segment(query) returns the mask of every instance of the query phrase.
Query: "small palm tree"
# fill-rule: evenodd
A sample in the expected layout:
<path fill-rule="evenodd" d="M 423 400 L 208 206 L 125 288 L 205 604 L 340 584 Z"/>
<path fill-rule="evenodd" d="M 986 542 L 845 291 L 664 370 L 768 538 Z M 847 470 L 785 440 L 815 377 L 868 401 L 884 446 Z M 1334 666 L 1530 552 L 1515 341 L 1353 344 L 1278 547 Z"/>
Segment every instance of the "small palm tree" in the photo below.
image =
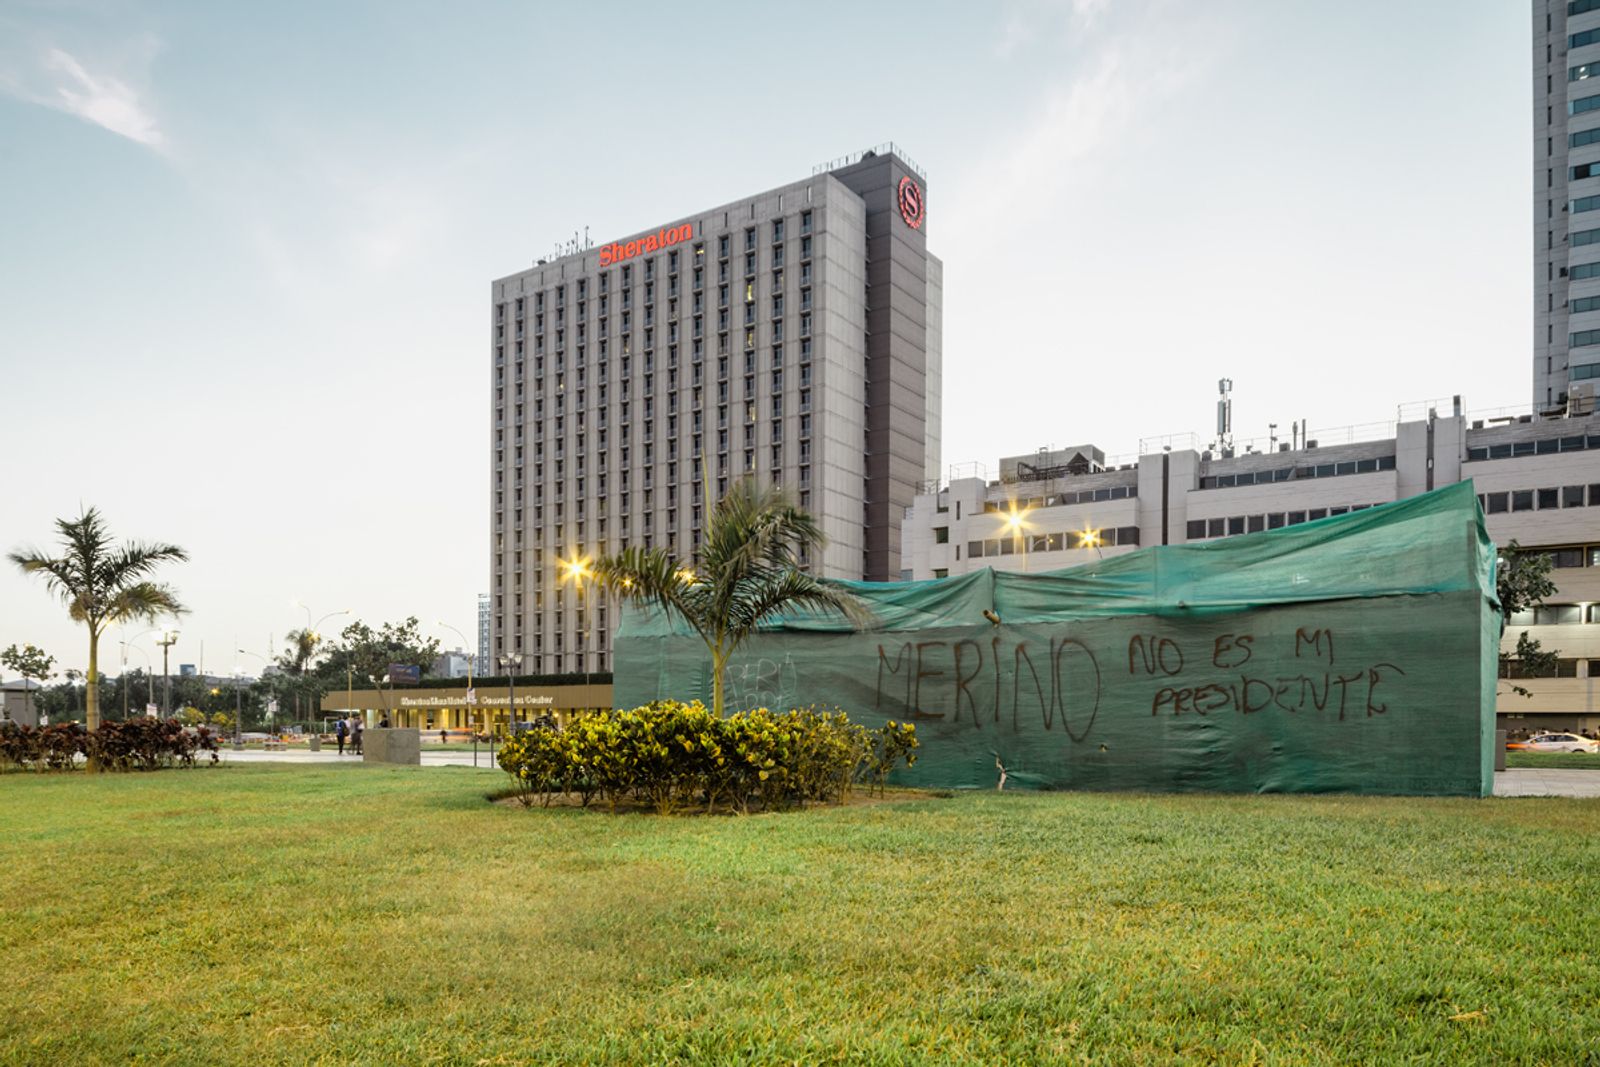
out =
<path fill-rule="evenodd" d="M 85 706 L 88 729 L 95 730 L 101 725 L 98 704 L 98 646 L 101 635 L 110 626 L 138 619 L 153 621 L 163 615 L 179 615 L 186 610 L 169 587 L 149 581 L 147 576 L 162 562 L 188 560 L 184 549 L 171 544 L 131 542 L 115 546 L 98 509 L 89 508 L 76 520 L 55 520 L 63 554 L 54 558 L 34 549 L 14 551 L 7 556 L 25 574 L 43 574 L 50 591 L 60 596 L 73 620 L 85 624 L 89 632 L 89 654 Z"/>
<path fill-rule="evenodd" d="M 836 612 L 858 627 L 871 622 L 871 615 L 851 593 L 822 583 L 798 568 L 801 553 L 821 547 L 825 540 L 813 517 L 793 506 L 780 488 L 761 489 L 745 479 L 717 504 L 710 515 L 697 570 L 683 565 L 660 550 L 629 549 L 594 565 L 595 581 L 634 604 L 654 606 L 686 622 L 704 640 L 713 661 L 713 712 L 723 715 L 725 671 L 731 656 L 762 622 L 791 608 L 816 608 Z"/>

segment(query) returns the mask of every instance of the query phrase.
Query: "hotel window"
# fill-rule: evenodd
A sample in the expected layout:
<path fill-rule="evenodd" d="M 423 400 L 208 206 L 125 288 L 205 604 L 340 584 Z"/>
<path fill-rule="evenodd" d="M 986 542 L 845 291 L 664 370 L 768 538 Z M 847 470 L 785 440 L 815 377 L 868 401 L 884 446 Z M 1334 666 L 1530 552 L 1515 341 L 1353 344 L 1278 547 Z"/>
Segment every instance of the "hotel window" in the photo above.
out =
<path fill-rule="evenodd" d="M 802 238 L 801 249 L 801 257 L 808 260 L 812 254 L 812 238 L 808 236 Z"/>
<path fill-rule="evenodd" d="M 745 256 L 745 277 L 752 277 L 757 273 L 756 260 L 756 256 L 753 252 Z"/>
<path fill-rule="evenodd" d="M 748 251 L 756 248 L 756 230 L 752 227 L 745 230 L 745 249 Z"/>
<path fill-rule="evenodd" d="M 802 234 L 807 234 L 811 233 L 813 224 L 812 220 L 813 214 L 811 210 L 801 212 L 800 230 Z"/>
<path fill-rule="evenodd" d="M 718 243 L 718 256 L 725 259 L 730 253 L 730 236 L 725 234 L 719 236 Z"/>

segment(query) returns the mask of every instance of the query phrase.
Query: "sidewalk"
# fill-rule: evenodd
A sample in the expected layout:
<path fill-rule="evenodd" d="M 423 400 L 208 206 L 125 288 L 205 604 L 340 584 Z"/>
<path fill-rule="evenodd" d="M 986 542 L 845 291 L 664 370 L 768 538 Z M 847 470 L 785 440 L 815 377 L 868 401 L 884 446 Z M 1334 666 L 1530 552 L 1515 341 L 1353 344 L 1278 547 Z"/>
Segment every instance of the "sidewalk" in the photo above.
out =
<path fill-rule="evenodd" d="M 222 762 L 282 762 L 302 764 L 360 764 L 363 757 L 348 752 L 341 756 L 335 747 L 324 746 L 320 752 L 311 752 L 302 748 L 283 751 L 241 750 L 235 751 L 226 743 L 219 747 Z M 474 766 L 473 752 L 434 751 L 424 748 L 421 752 L 422 766 Z M 477 754 L 477 767 L 482 768 L 499 769 L 486 746 L 481 746 Z M 497 757 L 499 750 L 498 744 L 493 751 Z"/>
<path fill-rule="evenodd" d="M 1512 769 L 1494 774 L 1494 793 L 1495 797 L 1523 797 L 1540 796 L 1582 798 L 1600 798 L 1600 768 L 1593 770 L 1567 769 Z M 259 750 L 234 751 L 225 743 L 220 752 L 223 762 L 267 762 L 353 764 L 362 762 L 361 757 L 348 754 L 340 756 L 335 749 L 325 747 L 319 752 L 296 750 L 268 752 Z M 475 766 L 472 752 L 434 751 L 424 748 L 421 753 L 421 766 Z M 498 769 L 486 745 L 477 754 L 478 768 Z"/>

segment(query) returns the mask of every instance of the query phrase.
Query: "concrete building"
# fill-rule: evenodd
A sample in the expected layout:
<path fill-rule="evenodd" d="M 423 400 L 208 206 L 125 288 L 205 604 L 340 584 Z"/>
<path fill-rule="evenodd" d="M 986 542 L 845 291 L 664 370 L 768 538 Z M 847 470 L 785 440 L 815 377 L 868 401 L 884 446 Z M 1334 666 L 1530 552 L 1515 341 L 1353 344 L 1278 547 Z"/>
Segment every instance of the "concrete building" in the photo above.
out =
<path fill-rule="evenodd" d="M 559 582 L 558 560 L 598 557 L 632 546 L 665 549 L 688 564 L 696 557 L 708 504 L 741 477 L 785 486 L 820 523 L 829 544 L 808 567 L 824 577 L 892 579 L 902 571 L 901 520 L 919 485 L 939 471 L 942 264 L 927 251 L 926 176 L 891 145 L 819 166 L 804 180 L 672 220 L 604 245 L 569 246 L 564 254 L 491 284 L 491 654 L 520 653 L 525 674 L 607 670 L 614 619 L 605 602 Z"/>
<path fill-rule="evenodd" d="M 471 671 L 472 656 L 464 650 L 458 649 L 443 652 L 437 657 L 431 668 L 431 675 L 435 677 L 448 678 L 466 678 Z"/>
<path fill-rule="evenodd" d="M 1600 385 L 1600 0 L 1532 0 L 1533 44 L 1533 221 L 1535 277 L 1533 403 L 1535 410 L 1547 411 L 1572 405 L 1574 415 L 1592 411 L 1595 386 Z"/>
<path fill-rule="evenodd" d="M 1522 629 L 1561 655 L 1558 677 L 1516 681 L 1534 696 L 1517 696 L 1503 683 L 1498 705 L 1502 724 L 1509 728 L 1600 729 L 1600 415 L 1475 420 L 1461 413 L 1457 410 L 1395 424 L 1389 436 L 1338 444 L 1294 441 L 1264 451 L 1212 452 L 1191 444 L 1109 463 L 1091 444 L 1001 459 L 998 478 L 957 477 L 941 490 L 920 495 L 905 518 L 906 578 L 930 579 L 981 569 L 1045 571 L 1074 566 L 1151 545 L 1179 544 L 1280 528 L 1389 502 L 1462 480 L 1472 480 L 1483 505 L 1491 538 L 1552 554 L 1557 589 L 1542 608 L 1511 620 L 1501 647 L 1510 652 Z"/>
<path fill-rule="evenodd" d="M 43 686 L 39 681 L 30 680 L 19 680 L 0 684 L 0 721 L 8 721 L 27 726 L 37 726 L 39 717 L 37 701 Z"/>
<path fill-rule="evenodd" d="M 477 647 L 475 669 L 481 673 L 491 673 L 494 668 L 491 659 L 492 637 L 491 616 L 491 598 L 489 593 L 478 594 L 477 607 Z"/>

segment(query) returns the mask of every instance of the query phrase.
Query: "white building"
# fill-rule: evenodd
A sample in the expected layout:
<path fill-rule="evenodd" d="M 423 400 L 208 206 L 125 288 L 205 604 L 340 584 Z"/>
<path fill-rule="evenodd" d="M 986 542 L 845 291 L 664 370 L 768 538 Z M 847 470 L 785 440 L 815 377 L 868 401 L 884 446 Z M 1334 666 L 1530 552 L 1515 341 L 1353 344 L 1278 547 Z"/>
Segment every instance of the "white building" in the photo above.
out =
<path fill-rule="evenodd" d="M 1510 651 L 1523 628 L 1562 658 L 1558 677 L 1518 681 L 1535 695 L 1518 697 L 1503 683 L 1498 705 L 1503 726 L 1600 729 L 1600 485 L 1600 416 L 1473 420 L 1456 412 L 1397 423 L 1391 436 L 1348 444 L 1284 443 L 1272 451 L 1215 454 L 1193 447 L 1173 448 L 1108 465 L 1101 450 L 1087 445 L 1001 459 L 998 479 L 956 478 L 938 492 L 919 495 L 904 521 L 906 578 L 932 579 L 982 568 L 1043 571 L 1070 567 L 1150 545 L 1177 544 L 1279 528 L 1385 503 L 1468 478 L 1486 509 L 1489 534 L 1501 546 L 1511 541 L 1552 554 L 1557 590 L 1542 609 L 1511 621 L 1502 646 Z"/>

